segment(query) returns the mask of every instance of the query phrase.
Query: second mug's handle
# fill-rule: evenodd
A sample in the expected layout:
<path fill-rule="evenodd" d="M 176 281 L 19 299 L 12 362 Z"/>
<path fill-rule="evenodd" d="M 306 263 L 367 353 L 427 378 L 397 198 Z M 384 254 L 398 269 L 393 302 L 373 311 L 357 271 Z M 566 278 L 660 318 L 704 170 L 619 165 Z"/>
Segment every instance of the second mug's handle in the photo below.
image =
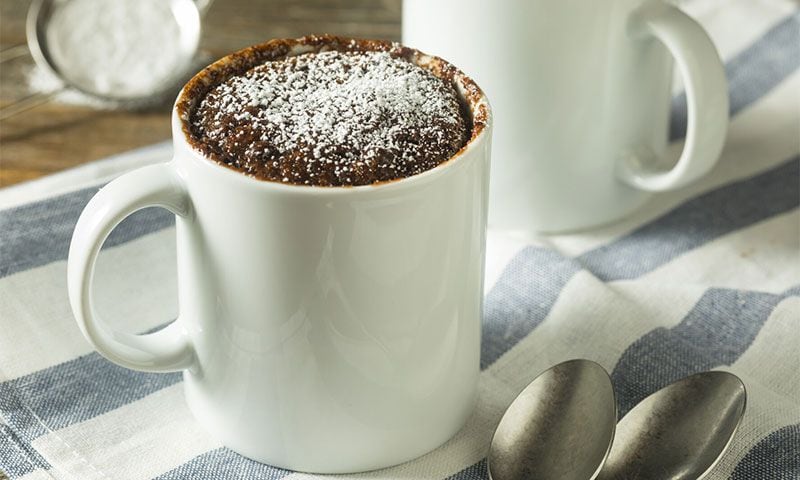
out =
<path fill-rule="evenodd" d="M 685 146 L 675 167 L 668 171 L 656 171 L 645 166 L 635 157 L 622 158 L 617 165 L 618 178 L 634 187 L 649 191 L 663 191 L 681 187 L 697 179 L 709 171 L 714 166 L 723 147 L 728 126 L 729 106 L 727 83 L 724 69 L 714 45 L 702 27 L 694 20 L 676 7 L 658 1 L 646 4 L 633 13 L 629 26 L 631 34 L 636 38 L 654 37 L 664 44 L 675 59 L 685 87 L 688 110 L 688 120 Z"/>
<path fill-rule="evenodd" d="M 124 174 L 101 189 L 90 201 L 82 213 L 75 228 L 70 247 L 68 259 L 68 286 L 70 303 L 78 324 L 84 335 L 100 354 L 119 365 L 136 370 L 159 372 L 177 371 L 191 367 L 195 362 L 194 349 L 179 319 L 163 329 L 147 335 L 135 335 L 112 330 L 97 317 L 92 301 L 92 282 L 95 263 L 102 244 L 113 229 L 127 216 L 140 209 L 152 206 L 160 206 L 179 216 L 189 216 L 191 209 L 191 202 L 181 179 L 170 164 L 155 164 Z"/>

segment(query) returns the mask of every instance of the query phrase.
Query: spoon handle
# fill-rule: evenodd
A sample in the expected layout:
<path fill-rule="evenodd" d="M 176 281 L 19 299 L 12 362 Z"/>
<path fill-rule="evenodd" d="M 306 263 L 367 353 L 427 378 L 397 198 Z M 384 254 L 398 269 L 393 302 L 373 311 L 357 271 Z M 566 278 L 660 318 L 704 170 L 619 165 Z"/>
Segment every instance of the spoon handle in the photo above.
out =
<path fill-rule="evenodd" d="M 48 102 L 57 94 L 64 90 L 64 88 L 60 88 L 50 92 L 41 92 L 30 95 L 10 104 L 3 106 L 0 110 L 0 120 L 5 120 L 17 114 L 28 110 Z"/>
<path fill-rule="evenodd" d="M 19 44 L 4 49 L 0 51 L 0 64 L 20 57 L 25 56 L 30 54 L 27 44 Z"/>

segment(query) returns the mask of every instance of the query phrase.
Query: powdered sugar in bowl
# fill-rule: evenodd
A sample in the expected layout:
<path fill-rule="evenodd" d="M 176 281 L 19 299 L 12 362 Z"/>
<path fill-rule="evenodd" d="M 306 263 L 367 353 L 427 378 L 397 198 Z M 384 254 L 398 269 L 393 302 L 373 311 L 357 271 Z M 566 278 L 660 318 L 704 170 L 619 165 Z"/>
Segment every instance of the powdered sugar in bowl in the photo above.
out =
<path fill-rule="evenodd" d="M 94 0 L 34 0 L 29 11 L 26 30 L 29 47 L 38 66 L 60 78 L 66 86 L 98 98 L 115 101 L 139 101 L 157 97 L 175 88 L 190 67 L 199 44 L 201 27 L 199 6 L 191 0 L 116 0 L 112 2 L 98 2 Z"/>

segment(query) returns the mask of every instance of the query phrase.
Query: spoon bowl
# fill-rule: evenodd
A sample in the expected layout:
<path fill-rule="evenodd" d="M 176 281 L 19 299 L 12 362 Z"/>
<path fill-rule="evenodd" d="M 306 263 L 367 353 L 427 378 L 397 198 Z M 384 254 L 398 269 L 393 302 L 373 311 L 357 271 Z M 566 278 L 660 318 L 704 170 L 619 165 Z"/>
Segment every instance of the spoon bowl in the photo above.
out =
<path fill-rule="evenodd" d="M 699 480 L 709 473 L 719 460 L 728 447 L 745 411 L 746 401 L 746 388 L 739 378 L 727 372 L 713 371 L 694 375 L 671 384 L 648 397 L 631 410 L 618 424 L 613 447 L 598 478 L 603 480 L 640 478 L 644 479 L 667 478 L 674 480 Z"/>
<path fill-rule="evenodd" d="M 596 477 L 607 456 L 613 441 L 617 415 L 615 398 L 611 381 L 605 369 L 596 363 L 588 360 L 571 360 L 552 367 L 533 380 L 515 399 L 502 418 L 492 439 L 488 462 L 490 480 L 522 480 L 537 479 L 590 480 Z"/>

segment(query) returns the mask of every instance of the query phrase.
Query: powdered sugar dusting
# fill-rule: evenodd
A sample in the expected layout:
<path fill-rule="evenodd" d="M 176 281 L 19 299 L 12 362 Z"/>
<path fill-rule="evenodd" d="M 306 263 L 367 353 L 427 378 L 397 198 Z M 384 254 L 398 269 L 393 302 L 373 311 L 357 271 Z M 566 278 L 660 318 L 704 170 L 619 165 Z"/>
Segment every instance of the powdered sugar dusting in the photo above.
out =
<path fill-rule="evenodd" d="M 350 52 L 328 51 L 300 55 L 259 65 L 216 86 L 203 98 L 192 119 L 192 126 L 197 136 L 218 154 L 219 160 L 256 177 L 289 183 L 319 185 L 360 185 L 410 176 L 432 168 L 449 158 L 463 146 L 469 136 L 455 89 L 448 83 L 424 69 L 388 52 Z"/>

